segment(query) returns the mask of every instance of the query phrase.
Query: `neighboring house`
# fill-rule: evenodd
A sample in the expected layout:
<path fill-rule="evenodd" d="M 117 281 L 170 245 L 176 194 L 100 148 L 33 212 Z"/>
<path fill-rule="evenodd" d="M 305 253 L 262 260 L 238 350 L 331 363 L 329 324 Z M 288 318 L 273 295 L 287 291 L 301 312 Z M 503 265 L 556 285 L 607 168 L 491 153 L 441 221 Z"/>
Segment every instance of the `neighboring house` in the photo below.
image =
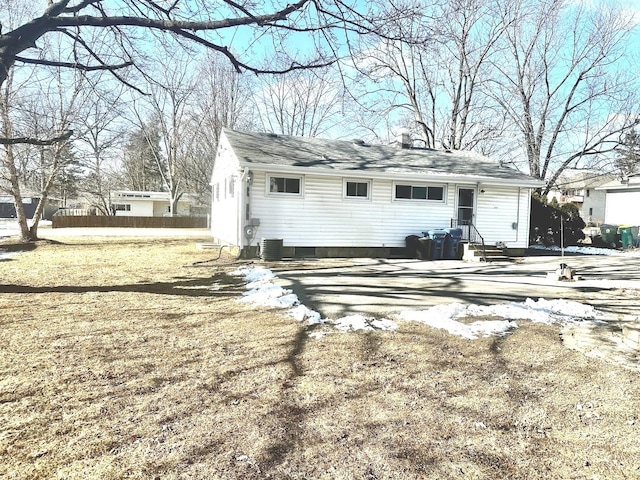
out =
<path fill-rule="evenodd" d="M 116 216 L 128 216 L 151 217 L 165 216 L 170 214 L 170 201 L 168 192 L 132 191 L 112 191 L 110 194 L 110 201 Z M 190 215 L 190 197 L 185 193 L 178 202 L 176 214 L 180 216 L 186 216 Z"/>
<path fill-rule="evenodd" d="M 16 218 L 16 213 L 14 200 L 12 196 L 0 196 L 0 218 Z M 36 209 L 40 200 L 40 197 L 34 197 L 24 196 L 22 203 L 24 208 L 25 214 L 28 219 L 32 219 Z M 58 210 L 60 202 L 55 199 L 48 199 L 43 211 L 42 219 L 51 220 L 52 216 L 56 210 Z"/>
<path fill-rule="evenodd" d="M 588 226 L 598 226 L 605 222 L 605 192 L 597 188 L 615 179 L 612 175 L 607 175 L 585 172 L 580 172 L 573 175 L 562 177 L 557 181 L 554 189 L 551 189 L 548 195 L 548 199 L 556 198 L 559 204 L 574 203 L 579 209 L 580 216 Z"/>
<path fill-rule="evenodd" d="M 407 134 L 396 146 L 368 145 L 361 141 L 338 141 L 260 133 L 244 133 L 223 128 L 212 174 L 212 236 L 223 243 L 235 246 L 248 255 L 254 255 L 261 238 L 283 240 L 283 255 L 347 256 L 392 254 L 394 248 L 404 248 L 407 236 L 425 231 L 472 223 L 488 244 L 503 244 L 508 248 L 522 250 L 528 246 L 531 189 L 543 186 L 542 182 L 474 153 L 412 148 Z"/>
<path fill-rule="evenodd" d="M 640 203 L 640 174 L 636 174 L 623 179 L 610 182 L 596 188 L 606 194 L 606 202 L 604 220 L 604 224 L 621 225 L 640 226 L 640 209 L 637 208 Z"/>

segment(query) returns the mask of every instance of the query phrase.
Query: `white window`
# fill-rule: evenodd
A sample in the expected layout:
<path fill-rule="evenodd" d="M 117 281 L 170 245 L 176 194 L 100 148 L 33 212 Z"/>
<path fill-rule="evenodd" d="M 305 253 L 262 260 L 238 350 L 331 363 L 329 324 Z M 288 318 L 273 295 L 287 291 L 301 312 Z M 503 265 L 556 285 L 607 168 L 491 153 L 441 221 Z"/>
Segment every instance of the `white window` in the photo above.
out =
<path fill-rule="evenodd" d="M 227 189 L 229 197 L 233 198 L 235 193 L 235 178 L 234 176 L 230 176 L 227 180 Z"/>
<path fill-rule="evenodd" d="M 119 211 L 131 211 L 131 204 L 113 204 L 114 210 Z"/>
<path fill-rule="evenodd" d="M 394 199 L 409 200 L 422 200 L 443 202 L 445 198 L 445 190 L 444 186 L 436 185 L 425 185 L 403 184 L 395 184 Z"/>
<path fill-rule="evenodd" d="M 278 176 L 269 176 L 268 178 L 269 194 L 277 194 L 302 195 L 302 177 Z"/>
<path fill-rule="evenodd" d="M 347 198 L 370 199 L 371 181 L 363 180 L 344 180 L 344 196 Z"/>

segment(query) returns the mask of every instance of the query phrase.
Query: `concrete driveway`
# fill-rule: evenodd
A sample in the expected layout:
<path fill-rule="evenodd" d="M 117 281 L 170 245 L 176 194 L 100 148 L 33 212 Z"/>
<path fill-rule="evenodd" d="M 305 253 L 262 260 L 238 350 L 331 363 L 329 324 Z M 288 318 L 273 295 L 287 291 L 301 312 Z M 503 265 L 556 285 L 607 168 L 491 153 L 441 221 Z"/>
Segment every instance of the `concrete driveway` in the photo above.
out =
<path fill-rule="evenodd" d="M 479 263 L 446 260 L 430 261 L 399 259 L 314 259 L 285 261 L 266 264 L 279 278 L 279 284 L 293 290 L 304 304 L 328 318 L 338 318 L 350 314 L 359 313 L 380 317 L 404 310 L 421 310 L 437 304 L 456 302 L 467 304 L 489 305 L 510 302 L 521 302 L 528 298 L 563 299 L 589 304 L 603 312 L 608 320 L 630 320 L 640 316 L 640 257 L 577 255 L 561 257 L 557 255 L 523 257 L 513 262 Z M 578 274 L 578 280 L 570 282 L 549 279 L 547 274 L 556 270 L 561 262 L 568 264 Z"/>

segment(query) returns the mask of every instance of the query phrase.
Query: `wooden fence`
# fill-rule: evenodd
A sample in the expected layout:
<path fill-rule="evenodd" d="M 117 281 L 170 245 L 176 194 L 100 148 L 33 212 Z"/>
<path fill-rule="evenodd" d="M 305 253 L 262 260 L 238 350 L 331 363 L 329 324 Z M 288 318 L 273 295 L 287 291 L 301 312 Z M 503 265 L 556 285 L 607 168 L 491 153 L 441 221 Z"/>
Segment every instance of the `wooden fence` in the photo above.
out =
<path fill-rule="evenodd" d="M 98 215 L 72 216 L 54 215 L 52 219 L 52 228 L 94 227 L 104 227 L 109 228 L 113 227 L 136 228 L 208 228 L 208 217 L 145 217 L 123 216 L 102 216 Z"/>

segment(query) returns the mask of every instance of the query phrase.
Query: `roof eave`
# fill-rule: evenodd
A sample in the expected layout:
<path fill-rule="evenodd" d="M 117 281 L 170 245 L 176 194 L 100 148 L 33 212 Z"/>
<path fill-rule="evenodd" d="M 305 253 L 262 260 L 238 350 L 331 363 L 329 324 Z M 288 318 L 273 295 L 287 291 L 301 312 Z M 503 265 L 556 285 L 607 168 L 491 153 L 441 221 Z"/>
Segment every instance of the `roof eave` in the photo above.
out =
<path fill-rule="evenodd" d="M 298 175 L 313 174 L 324 176 L 363 178 L 394 180 L 415 180 L 420 177 L 432 182 L 452 183 L 513 186 L 533 188 L 545 187 L 546 183 L 536 179 L 504 179 L 479 175 L 465 175 L 411 172 L 383 172 L 356 170 L 331 169 L 305 166 L 295 166 L 268 164 L 262 164 L 240 161 L 241 168 L 246 167 L 255 171 L 260 171 Z"/>

